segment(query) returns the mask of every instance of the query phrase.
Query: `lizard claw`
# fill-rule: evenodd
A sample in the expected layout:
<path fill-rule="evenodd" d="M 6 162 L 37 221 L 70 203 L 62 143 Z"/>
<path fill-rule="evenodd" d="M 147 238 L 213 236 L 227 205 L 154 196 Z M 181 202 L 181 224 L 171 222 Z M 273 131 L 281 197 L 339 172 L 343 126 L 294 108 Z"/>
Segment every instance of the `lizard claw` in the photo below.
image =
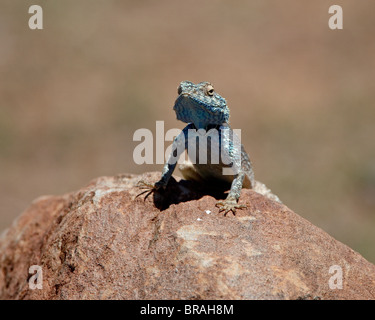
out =
<path fill-rule="evenodd" d="M 247 208 L 247 206 L 242 204 L 237 204 L 237 202 L 235 200 L 227 199 L 226 200 L 217 202 L 215 206 L 219 208 L 219 212 L 223 212 L 224 210 L 224 215 L 225 217 L 228 212 L 232 211 L 233 215 L 235 215 L 236 211 L 236 209 L 240 209 Z"/>
<path fill-rule="evenodd" d="M 147 193 L 144 198 L 145 201 L 149 195 L 162 188 L 166 188 L 165 187 L 160 181 L 154 184 L 146 182 L 142 180 L 141 180 L 137 183 L 136 187 L 137 187 L 142 190 L 144 190 L 135 197 L 136 198 L 146 193 Z"/>
<path fill-rule="evenodd" d="M 144 198 L 145 201 L 149 195 L 157 190 L 157 189 L 155 186 L 155 184 L 149 183 L 142 180 L 141 180 L 137 183 L 136 187 L 137 187 L 142 190 L 145 190 L 141 192 L 134 198 L 136 198 L 146 193 L 147 193 Z"/>
<path fill-rule="evenodd" d="M 151 183 L 145 182 L 144 180 L 140 180 L 137 184 L 136 187 L 140 188 L 141 189 L 154 189 L 155 185 Z"/>

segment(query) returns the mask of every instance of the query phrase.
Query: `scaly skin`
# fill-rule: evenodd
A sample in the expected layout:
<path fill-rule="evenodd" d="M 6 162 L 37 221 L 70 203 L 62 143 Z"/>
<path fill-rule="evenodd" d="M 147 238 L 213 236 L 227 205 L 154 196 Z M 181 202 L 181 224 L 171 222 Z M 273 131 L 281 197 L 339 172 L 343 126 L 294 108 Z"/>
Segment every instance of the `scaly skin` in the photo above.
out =
<path fill-rule="evenodd" d="M 184 150 L 188 151 L 189 158 L 194 162 L 188 166 L 181 166 L 180 169 L 185 179 L 198 181 L 202 183 L 211 184 L 221 183 L 230 185 L 230 190 L 226 199 L 215 204 L 224 215 L 231 211 L 234 215 L 237 209 L 247 208 L 244 204 L 238 204 L 242 187 L 253 188 L 255 184 L 254 175 L 249 157 L 237 137 L 228 124 L 229 118 L 229 110 L 225 99 L 215 92 L 211 83 L 203 82 L 196 84 L 189 81 L 183 81 L 178 88 L 178 95 L 174 107 L 178 119 L 188 124 L 175 139 L 172 146 L 172 151 L 163 169 L 161 179 L 153 185 L 140 180 L 138 187 L 145 190 L 141 194 L 148 192 L 146 196 L 161 188 L 166 188 L 176 166 L 178 158 Z M 205 138 L 212 133 L 211 138 L 204 147 L 197 143 L 197 150 L 195 144 L 197 139 Z M 206 155 L 206 159 L 200 159 L 200 149 Z M 224 172 L 223 168 L 231 168 L 232 172 Z"/>

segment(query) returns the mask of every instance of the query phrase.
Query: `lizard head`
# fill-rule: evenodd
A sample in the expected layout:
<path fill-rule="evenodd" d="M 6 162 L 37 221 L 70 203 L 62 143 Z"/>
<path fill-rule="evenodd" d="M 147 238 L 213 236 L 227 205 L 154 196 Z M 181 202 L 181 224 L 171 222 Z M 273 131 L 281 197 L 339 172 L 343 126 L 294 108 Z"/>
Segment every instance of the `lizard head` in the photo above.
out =
<path fill-rule="evenodd" d="M 187 123 L 193 123 L 197 129 L 203 128 L 205 129 L 209 125 L 218 125 L 229 122 L 229 110 L 225 99 L 215 92 L 214 88 L 210 82 L 202 82 L 195 84 L 189 81 L 182 81 L 178 88 L 178 97 L 173 108 L 176 111 L 177 119 Z"/>

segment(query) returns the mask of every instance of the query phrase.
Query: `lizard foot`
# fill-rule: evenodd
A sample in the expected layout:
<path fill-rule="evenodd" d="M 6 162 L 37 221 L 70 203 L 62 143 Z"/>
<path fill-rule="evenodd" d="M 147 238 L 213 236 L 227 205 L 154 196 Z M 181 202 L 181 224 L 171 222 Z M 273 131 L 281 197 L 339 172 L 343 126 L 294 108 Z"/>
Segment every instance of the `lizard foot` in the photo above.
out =
<path fill-rule="evenodd" d="M 148 196 L 158 190 L 163 187 L 161 183 L 159 182 L 158 182 L 154 184 L 146 182 L 142 180 L 141 180 L 137 183 L 136 187 L 140 188 L 138 189 L 144 190 L 136 196 L 136 198 L 146 193 L 147 193 L 144 198 L 144 200 L 146 200 Z"/>
<path fill-rule="evenodd" d="M 236 209 L 240 209 L 247 208 L 247 206 L 242 204 L 238 204 L 235 200 L 229 199 L 225 199 L 227 200 L 217 202 L 215 206 L 219 208 L 219 212 L 223 212 L 224 210 L 224 215 L 225 217 L 228 212 L 232 211 L 233 215 L 235 215 L 236 211 Z"/>
<path fill-rule="evenodd" d="M 146 200 L 148 196 L 157 190 L 155 187 L 155 184 L 149 183 L 142 180 L 141 180 L 137 183 L 136 187 L 137 187 L 142 190 L 145 190 L 141 192 L 136 196 L 136 198 L 146 193 L 147 193 L 144 198 L 144 200 Z"/>

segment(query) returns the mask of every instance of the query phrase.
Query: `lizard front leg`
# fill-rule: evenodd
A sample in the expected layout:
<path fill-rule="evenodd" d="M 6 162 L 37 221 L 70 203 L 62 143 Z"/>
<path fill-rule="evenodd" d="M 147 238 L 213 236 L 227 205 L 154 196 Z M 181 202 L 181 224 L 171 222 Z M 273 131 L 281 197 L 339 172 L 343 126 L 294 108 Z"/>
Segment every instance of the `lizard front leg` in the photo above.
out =
<path fill-rule="evenodd" d="M 174 140 L 172 146 L 172 150 L 169 156 L 168 160 L 165 164 L 163 168 L 162 175 L 161 179 L 157 182 L 153 184 L 142 180 L 137 183 L 137 187 L 143 190 L 141 193 L 136 196 L 137 197 L 146 193 L 145 199 L 152 193 L 158 190 L 166 188 L 168 184 L 169 180 L 173 173 L 177 164 L 177 162 L 180 156 L 184 151 L 187 147 L 188 130 L 192 128 L 191 124 L 187 125 L 181 132 Z"/>
<path fill-rule="evenodd" d="M 248 206 L 242 204 L 238 204 L 238 199 L 239 199 L 243 183 L 245 177 L 245 173 L 241 172 L 236 176 L 235 177 L 231 185 L 231 188 L 229 193 L 226 199 L 222 201 L 217 202 L 215 206 L 219 208 L 219 212 L 223 212 L 224 210 L 224 215 L 231 211 L 235 216 L 236 210 L 237 209 L 242 209 L 247 207 Z"/>

